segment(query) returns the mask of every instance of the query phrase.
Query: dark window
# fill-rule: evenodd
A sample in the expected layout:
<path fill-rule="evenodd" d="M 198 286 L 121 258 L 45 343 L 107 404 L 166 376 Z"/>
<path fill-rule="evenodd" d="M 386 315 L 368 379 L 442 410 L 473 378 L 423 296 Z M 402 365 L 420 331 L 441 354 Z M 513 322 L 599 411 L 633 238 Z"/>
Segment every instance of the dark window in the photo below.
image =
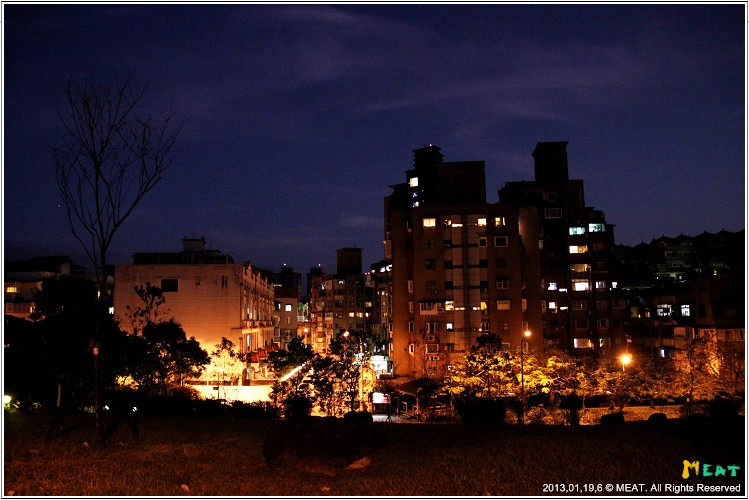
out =
<path fill-rule="evenodd" d="M 171 278 L 167 279 L 161 279 L 161 288 L 162 292 L 178 292 L 178 279 Z"/>

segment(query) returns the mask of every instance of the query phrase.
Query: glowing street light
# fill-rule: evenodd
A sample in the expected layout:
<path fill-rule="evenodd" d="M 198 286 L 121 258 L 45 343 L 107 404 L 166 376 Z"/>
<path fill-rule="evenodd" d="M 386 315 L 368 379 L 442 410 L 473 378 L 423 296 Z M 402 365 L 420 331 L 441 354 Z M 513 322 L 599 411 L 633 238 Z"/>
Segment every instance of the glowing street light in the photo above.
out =
<path fill-rule="evenodd" d="M 521 424 L 524 424 L 526 405 L 525 393 L 524 386 L 524 348 L 525 340 L 521 340 L 521 401 L 522 405 L 521 414 Z M 527 329 L 523 334 L 525 338 L 529 338 L 531 336 L 531 332 Z"/>
<path fill-rule="evenodd" d="M 630 364 L 632 360 L 632 355 L 628 353 L 624 353 L 626 354 L 621 355 L 620 359 L 622 364 L 623 371 L 625 371 L 626 366 Z"/>

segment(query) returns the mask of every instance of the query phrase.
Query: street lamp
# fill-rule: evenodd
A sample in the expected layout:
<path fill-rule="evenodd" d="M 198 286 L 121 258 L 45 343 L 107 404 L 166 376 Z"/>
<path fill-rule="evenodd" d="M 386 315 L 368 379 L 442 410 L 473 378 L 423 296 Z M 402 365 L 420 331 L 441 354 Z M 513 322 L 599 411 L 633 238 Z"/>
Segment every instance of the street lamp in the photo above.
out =
<path fill-rule="evenodd" d="M 526 404 L 524 384 L 524 348 L 525 340 L 521 338 L 521 402 L 522 406 L 521 411 L 521 424 L 525 424 L 524 423 Z M 530 330 L 526 330 L 523 334 L 525 338 L 529 338 L 531 334 Z"/>
<path fill-rule="evenodd" d="M 361 337 L 359 339 L 359 366 L 357 372 L 357 386 L 358 396 L 360 404 L 360 411 L 364 405 L 363 398 L 363 389 L 362 385 L 363 381 L 362 377 L 363 361 L 363 345 Z M 342 336 L 349 338 L 350 333 L 347 329 Z M 352 400 L 352 411 L 354 408 L 354 403 Z"/>
<path fill-rule="evenodd" d="M 625 367 L 631 363 L 632 359 L 632 355 L 628 353 L 624 353 L 626 354 L 621 355 L 620 359 L 622 364 L 623 372 L 625 371 Z"/>

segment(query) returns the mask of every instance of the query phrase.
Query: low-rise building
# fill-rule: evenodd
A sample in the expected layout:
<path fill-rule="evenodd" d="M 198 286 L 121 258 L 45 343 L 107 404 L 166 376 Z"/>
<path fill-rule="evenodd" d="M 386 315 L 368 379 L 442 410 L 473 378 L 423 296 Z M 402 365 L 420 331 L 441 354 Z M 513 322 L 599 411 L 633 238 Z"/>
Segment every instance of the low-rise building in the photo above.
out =
<path fill-rule="evenodd" d="M 149 283 L 160 288 L 165 299 L 162 312 L 165 319 L 172 318 L 181 325 L 188 337 L 194 337 L 210 355 L 224 337 L 235 344 L 237 352 L 247 354 L 251 362 L 238 374 L 231 374 L 232 383 L 247 384 L 254 378 L 266 378 L 260 362 L 267 356 L 267 352 L 278 348 L 277 340 L 278 318 L 274 310 L 274 288 L 265 275 L 257 270 L 249 263 L 235 264 L 232 257 L 215 250 L 206 249 L 206 239 L 185 238 L 183 242 L 183 250 L 179 252 L 135 253 L 132 265 L 117 265 L 115 270 L 114 315 L 124 328 L 132 328 L 131 312 L 144 304 L 134 290 Z M 222 367 L 213 365 L 205 371 L 206 383 L 225 377 Z"/>
<path fill-rule="evenodd" d="M 36 302 L 35 295 L 42 290 L 44 281 L 48 279 L 59 279 L 64 276 L 84 279 L 88 278 L 83 267 L 75 265 L 68 256 L 41 256 L 22 261 L 9 261 L 5 263 L 4 290 L 4 308 L 5 314 L 28 319 L 36 312 Z"/>

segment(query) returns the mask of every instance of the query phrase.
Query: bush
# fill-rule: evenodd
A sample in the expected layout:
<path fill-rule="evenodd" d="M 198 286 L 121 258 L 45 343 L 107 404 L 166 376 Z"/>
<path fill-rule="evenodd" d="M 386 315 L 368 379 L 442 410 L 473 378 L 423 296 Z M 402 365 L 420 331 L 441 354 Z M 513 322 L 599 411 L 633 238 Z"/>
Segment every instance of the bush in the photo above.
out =
<path fill-rule="evenodd" d="M 707 404 L 707 413 L 710 419 L 724 421 L 737 417 L 740 403 L 731 398 L 724 397 L 720 397 L 714 399 Z"/>
<path fill-rule="evenodd" d="M 283 413 L 286 418 L 296 418 L 310 416 L 312 409 L 312 403 L 308 398 L 302 395 L 293 395 L 284 400 L 283 405 Z"/>
<path fill-rule="evenodd" d="M 278 408 L 272 405 L 272 403 L 268 401 L 256 401 L 248 403 L 237 401 L 232 404 L 232 414 L 237 418 L 264 419 L 274 419 L 280 417 L 280 413 Z"/>
<path fill-rule="evenodd" d="M 351 411 L 344 414 L 343 419 L 351 421 L 357 423 L 364 423 L 364 424 L 373 422 L 373 417 L 372 413 L 365 411 Z"/>
<path fill-rule="evenodd" d="M 504 424 L 505 417 L 507 410 L 505 405 L 501 400 L 483 399 L 477 399 L 473 400 L 457 400 L 455 405 L 463 424 L 496 425 L 500 425 Z"/>
<path fill-rule="evenodd" d="M 526 412 L 526 422 L 530 424 L 539 425 L 563 425 L 565 421 L 565 416 L 564 411 L 554 407 L 547 408 L 543 405 L 539 405 L 531 408 Z"/>
<path fill-rule="evenodd" d="M 655 423 L 662 423 L 667 421 L 668 419 L 667 415 L 664 413 L 652 413 L 648 418 L 648 422 Z"/>
<path fill-rule="evenodd" d="M 600 416 L 600 425 L 615 425 L 624 424 L 625 420 L 624 416 L 622 412 L 618 412 L 614 413 L 611 413 Z"/>

